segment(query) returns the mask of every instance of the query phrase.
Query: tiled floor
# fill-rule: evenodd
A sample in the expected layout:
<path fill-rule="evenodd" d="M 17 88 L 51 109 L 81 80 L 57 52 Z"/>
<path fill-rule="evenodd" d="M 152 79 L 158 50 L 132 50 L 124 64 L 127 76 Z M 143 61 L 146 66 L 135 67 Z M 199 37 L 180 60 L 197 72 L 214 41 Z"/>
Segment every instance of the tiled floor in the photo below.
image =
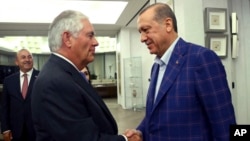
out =
<path fill-rule="evenodd" d="M 117 123 L 119 132 L 120 134 L 124 132 L 126 129 L 130 128 L 136 128 L 137 126 L 141 121 L 144 116 L 145 112 L 145 109 L 142 109 L 134 111 L 135 110 L 130 109 L 128 110 L 122 109 L 121 105 L 118 105 L 116 101 L 118 100 L 115 98 L 105 98 L 102 100 L 104 100 L 108 107 L 115 119 Z"/>

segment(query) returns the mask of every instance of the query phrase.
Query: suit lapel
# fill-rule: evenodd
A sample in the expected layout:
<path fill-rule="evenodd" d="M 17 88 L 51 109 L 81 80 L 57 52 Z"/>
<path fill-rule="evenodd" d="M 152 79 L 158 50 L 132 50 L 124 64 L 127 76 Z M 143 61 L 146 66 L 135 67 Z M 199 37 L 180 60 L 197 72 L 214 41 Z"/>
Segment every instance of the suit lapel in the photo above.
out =
<path fill-rule="evenodd" d="M 28 88 L 27 95 L 25 99 L 28 99 L 29 98 L 32 91 L 33 84 L 38 74 L 38 71 L 34 69 L 32 73 L 31 77 Z"/>
<path fill-rule="evenodd" d="M 12 86 L 16 88 L 13 88 L 13 90 L 17 91 L 15 93 L 16 97 L 17 97 L 21 100 L 23 100 L 22 93 L 21 94 L 20 80 L 20 72 L 16 73 L 15 77 L 12 82 Z"/>
<path fill-rule="evenodd" d="M 184 44 L 185 43 L 180 37 L 180 39 L 177 43 L 173 51 L 169 61 L 161 83 L 157 97 L 155 101 L 154 107 L 152 108 L 156 109 L 155 108 L 160 102 L 162 98 L 166 95 L 167 95 L 169 89 L 170 89 L 179 73 L 185 61 L 184 55 L 187 49 L 186 45 L 185 47 Z"/>
<path fill-rule="evenodd" d="M 85 90 L 90 97 L 92 97 L 93 100 L 99 105 L 100 105 L 101 108 L 107 116 L 108 118 L 107 119 L 111 121 L 112 125 L 114 125 L 114 129 L 117 129 L 117 126 L 114 118 L 110 118 L 113 117 L 109 110 L 108 109 L 106 105 L 98 94 L 91 85 L 92 84 L 90 84 L 83 78 L 79 72 L 75 74 L 72 74 L 73 78 L 78 85 Z"/>
<path fill-rule="evenodd" d="M 64 60 L 52 54 L 51 59 L 57 63 L 64 71 L 71 74 L 74 80 L 80 87 L 86 91 L 86 95 L 87 94 L 101 107 L 105 114 L 109 117 L 113 117 L 109 110 L 108 109 L 106 105 L 98 94 L 91 85 L 87 82 L 86 81 L 76 69 L 70 64 Z M 110 122 L 113 123 L 114 127 L 114 129 L 117 129 L 117 126 L 115 120 L 110 118 L 106 118 L 112 121 Z"/>
<path fill-rule="evenodd" d="M 155 91 L 157 79 L 158 74 L 159 70 L 159 64 L 154 63 L 154 64 L 151 71 L 150 83 L 148 91 L 147 101 L 146 105 L 147 109 L 146 108 L 148 114 L 149 113 L 152 111 L 154 103 Z"/>
<path fill-rule="evenodd" d="M 84 89 L 90 97 L 92 97 L 93 100 L 97 102 L 98 106 L 99 104 L 100 106 L 105 112 L 107 114 L 110 116 L 111 116 L 111 114 L 108 109 L 106 105 L 98 94 L 91 85 L 92 84 L 90 84 L 83 78 L 82 77 L 80 73 L 78 74 L 80 75 L 75 75 L 73 76 L 75 80 L 80 86 L 80 87 Z"/>

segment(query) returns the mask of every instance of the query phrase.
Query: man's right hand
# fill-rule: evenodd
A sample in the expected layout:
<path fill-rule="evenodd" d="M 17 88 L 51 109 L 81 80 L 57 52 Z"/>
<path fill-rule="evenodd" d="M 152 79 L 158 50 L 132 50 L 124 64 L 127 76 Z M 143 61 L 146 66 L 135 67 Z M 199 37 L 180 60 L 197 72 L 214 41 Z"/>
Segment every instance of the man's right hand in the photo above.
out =
<path fill-rule="evenodd" d="M 12 139 L 12 135 L 11 131 L 7 131 L 3 132 L 3 137 L 4 141 L 11 141 Z"/>
<path fill-rule="evenodd" d="M 142 138 L 142 134 L 139 130 L 133 129 L 127 129 L 124 134 L 128 139 L 128 141 L 142 141 L 143 139 Z"/>

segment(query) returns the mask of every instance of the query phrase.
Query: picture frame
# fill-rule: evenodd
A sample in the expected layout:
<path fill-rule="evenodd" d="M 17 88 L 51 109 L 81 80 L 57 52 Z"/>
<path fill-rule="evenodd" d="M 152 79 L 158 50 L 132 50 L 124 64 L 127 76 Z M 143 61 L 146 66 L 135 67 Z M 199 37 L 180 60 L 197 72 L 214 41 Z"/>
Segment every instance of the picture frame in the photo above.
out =
<path fill-rule="evenodd" d="M 206 39 L 206 47 L 207 47 L 212 50 L 221 58 L 225 58 L 227 55 L 228 38 L 228 36 L 224 34 L 207 34 Z"/>
<path fill-rule="evenodd" d="M 238 33 L 238 25 L 239 27 L 238 22 L 238 17 L 236 13 L 237 12 L 233 12 L 232 14 L 231 12 L 231 34 L 233 35 L 237 35 Z"/>
<path fill-rule="evenodd" d="M 204 15 L 205 19 L 205 32 L 226 32 L 227 30 L 227 9 L 225 8 L 205 8 L 205 17 Z"/>
<path fill-rule="evenodd" d="M 239 49 L 239 40 L 238 35 L 232 35 L 232 41 L 231 39 L 232 45 L 232 58 L 235 59 L 238 57 Z"/>

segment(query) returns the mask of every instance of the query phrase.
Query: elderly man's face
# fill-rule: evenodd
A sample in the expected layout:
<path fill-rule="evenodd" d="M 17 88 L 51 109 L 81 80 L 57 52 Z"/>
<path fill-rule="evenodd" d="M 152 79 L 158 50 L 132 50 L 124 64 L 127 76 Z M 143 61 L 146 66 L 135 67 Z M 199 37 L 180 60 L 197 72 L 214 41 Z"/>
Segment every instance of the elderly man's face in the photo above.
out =
<path fill-rule="evenodd" d="M 94 59 L 95 51 L 95 47 L 98 46 L 98 43 L 95 37 L 94 33 L 94 29 L 91 23 L 86 19 L 87 20 L 83 20 L 82 22 L 84 26 L 83 30 L 81 30 L 77 38 L 74 39 L 73 48 L 74 55 L 75 53 L 78 60 L 79 59 L 86 64 L 87 64 L 93 61 Z"/>
<path fill-rule="evenodd" d="M 18 67 L 19 65 L 19 67 L 22 72 L 26 72 L 30 71 L 33 67 L 33 58 L 31 54 L 26 50 L 22 50 L 18 52 L 16 57 L 16 61 L 15 62 Z"/>

